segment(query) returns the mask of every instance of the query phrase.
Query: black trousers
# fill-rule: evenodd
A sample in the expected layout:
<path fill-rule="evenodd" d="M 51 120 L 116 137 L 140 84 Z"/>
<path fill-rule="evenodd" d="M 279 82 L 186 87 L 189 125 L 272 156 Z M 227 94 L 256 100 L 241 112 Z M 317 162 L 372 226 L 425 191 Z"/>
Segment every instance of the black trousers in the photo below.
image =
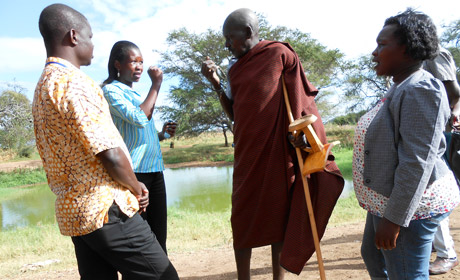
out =
<path fill-rule="evenodd" d="M 149 192 L 149 204 L 145 212 L 144 211 L 141 215 L 147 222 L 150 226 L 158 241 L 161 246 L 167 255 L 166 241 L 167 237 L 167 204 L 166 191 L 164 177 L 163 172 L 153 172 L 151 173 L 135 173 L 137 180 L 145 184 Z"/>
<path fill-rule="evenodd" d="M 101 228 L 87 235 L 72 237 L 75 249 L 79 272 L 82 280 L 118 280 L 117 272 L 121 273 L 124 280 L 161 279 L 179 279 L 178 274 L 156 239 L 145 220 L 137 213 L 131 218 L 122 213 L 117 205 L 113 204 L 110 208 L 108 213 L 109 221 Z"/>

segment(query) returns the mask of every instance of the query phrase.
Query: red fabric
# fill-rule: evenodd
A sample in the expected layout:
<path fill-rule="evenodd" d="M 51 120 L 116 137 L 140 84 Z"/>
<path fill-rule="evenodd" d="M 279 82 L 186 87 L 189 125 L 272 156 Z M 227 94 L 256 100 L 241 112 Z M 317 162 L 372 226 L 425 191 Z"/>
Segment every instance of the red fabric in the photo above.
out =
<path fill-rule="evenodd" d="M 280 75 L 284 74 L 292 110 L 295 119 L 307 114 L 315 114 L 319 119 L 312 125 L 320 139 L 326 144 L 325 130 L 314 101 L 317 90 L 306 78 L 298 56 L 288 44 L 269 41 L 261 41 L 233 65 L 229 72 L 229 78 L 233 98 L 235 154 L 232 201 L 232 215 L 231 219 L 235 249 L 251 248 L 284 241 L 281 260 L 282 267 L 298 275 L 315 250 L 306 205 L 303 187 L 295 151 L 287 139 L 289 121 L 287 116 Z M 327 169 L 331 172 L 320 172 L 310 175 L 309 184 L 319 235 L 323 235 L 330 215 L 343 188 L 344 181 L 335 163 L 328 162 Z"/>

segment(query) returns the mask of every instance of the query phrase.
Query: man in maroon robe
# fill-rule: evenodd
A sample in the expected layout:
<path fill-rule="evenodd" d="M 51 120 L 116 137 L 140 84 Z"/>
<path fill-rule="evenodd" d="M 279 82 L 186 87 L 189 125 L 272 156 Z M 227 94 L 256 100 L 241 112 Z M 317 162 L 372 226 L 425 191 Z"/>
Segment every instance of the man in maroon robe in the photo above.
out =
<path fill-rule="evenodd" d="M 288 140 L 288 128 L 289 122 L 283 92 L 281 76 L 284 75 L 293 115 L 295 119 L 307 114 L 315 114 L 319 119 L 312 125 L 322 142 L 326 143 L 325 131 L 314 100 L 317 90 L 306 78 L 300 61 L 295 51 L 286 43 L 258 40 L 258 20 L 256 15 L 248 9 L 240 9 L 231 13 L 224 22 L 223 31 L 227 47 L 236 59 L 228 71 L 229 87 L 226 92 L 222 89 L 219 79 L 215 73 L 216 65 L 208 58 L 202 65 L 202 73 L 211 83 L 218 94 L 224 110 L 234 122 L 234 140 L 235 146 L 231 221 L 233 233 L 235 256 L 239 279 L 250 279 L 250 261 L 252 248 L 267 245 L 272 245 L 272 260 L 274 279 L 284 279 L 284 269 L 299 274 L 315 250 L 305 199 L 301 175 L 297 162 L 295 150 Z M 343 188 L 344 181 L 334 161 L 328 161 L 325 171 L 311 174 L 308 180 L 319 237 L 323 236 L 330 215 Z"/>

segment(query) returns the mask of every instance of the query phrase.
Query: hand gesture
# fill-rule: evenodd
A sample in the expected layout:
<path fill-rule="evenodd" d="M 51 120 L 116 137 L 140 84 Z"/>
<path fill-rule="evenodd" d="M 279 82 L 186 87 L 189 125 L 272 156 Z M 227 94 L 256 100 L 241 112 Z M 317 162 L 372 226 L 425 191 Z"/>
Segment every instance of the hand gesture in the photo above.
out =
<path fill-rule="evenodd" d="M 150 66 L 147 71 L 150 78 L 152 82 L 152 84 L 156 84 L 157 83 L 161 84 L 163 79 L 163 74 L 162 70 L 155 66 Z"/>
<path fill-rule="evenodd" d="M 172 138 L 174 136 L 176 131 L 177 123 L 173 121 L 169 121 L 164 123 L 162 131 L 163 135 L 164 135 L 165 132 L 169 134 Z"/>
<path fill-rule="evenodd" d="M 141 182 L 139 182 L 139 184 L 141 187 L 142 192 L 141 195 L 136 195 L 136 197 L 139 203 L 139 211 L 140 213 L 145 212 L 147 207 L 149 203 L 149 192 L 145 185 Z"/>
<path fill-rule="evenodd" d="M 220 80 L 217 74 L 217 72 L 218 66 L 208 57 L 207 56 L 205 61 L 203 61 L 201 68 L 201 72 L 205 77 L 212 85 L 215 89 L 218 89 L 218 85 L 220 84 Z"/>

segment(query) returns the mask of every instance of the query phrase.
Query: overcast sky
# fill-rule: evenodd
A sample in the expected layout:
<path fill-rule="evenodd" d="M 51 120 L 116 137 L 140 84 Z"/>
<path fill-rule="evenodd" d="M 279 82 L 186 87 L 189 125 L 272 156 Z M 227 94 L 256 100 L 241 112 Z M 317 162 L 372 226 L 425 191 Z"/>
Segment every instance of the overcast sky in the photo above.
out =
<path fill-rule="evenodd" d="M 99 83 L 107 77 L 107 65 L 110 49 L 117 40 L 131 40 L 139 46 L 143 55 L 145 66 L 158 64 L 158 58 L 151 49 L 165 49 L 164 43 L 168 33 L 175 29 L 185 27 L 190 31 L 199 33 L 209 29 L 221 30 L 222 24 L 227 15 L 236 9 L 244 7 L 265 15 L 268 22 L 273 26 L 284 26 L 310 33 L 312 37 L 330 49 L 340 49 L 349 59 L 365 54 L 370 54 L 375 47 L 375 39 L 386 18 L 404 10 L 410 6 L 431 16 L 438 27 L 438 32 L 442 33 L 442 26 L 460 18 L 460 0 L 420 0 L 416 1 L 402 0 L 373 1 L 367 0 L 299 1 L 239 0 L 226 1 L 198 0 L 82 0 L 60 2 L 68 5 L 84 14 L 90 22 L 94 35 L 94 58 L 91 65 L 81 69 Z M 43 0 L 1 0 L 0 19 L 0 90 L 5 89 L 7 84 L 14 81 L 27 89 L 27 96 L 32 99 L 34 88 L 43 68 L 46 58 L 45 49 L 38 28 L 39 13 L 47 6 L 56 2 Z M 140 82 L 133 86 L 144 95 L 150 85 L 148 76 L 145 72 Z M 170 82 L 166 80 L 160 92 L 159 106 L 166 101 Z"/>

